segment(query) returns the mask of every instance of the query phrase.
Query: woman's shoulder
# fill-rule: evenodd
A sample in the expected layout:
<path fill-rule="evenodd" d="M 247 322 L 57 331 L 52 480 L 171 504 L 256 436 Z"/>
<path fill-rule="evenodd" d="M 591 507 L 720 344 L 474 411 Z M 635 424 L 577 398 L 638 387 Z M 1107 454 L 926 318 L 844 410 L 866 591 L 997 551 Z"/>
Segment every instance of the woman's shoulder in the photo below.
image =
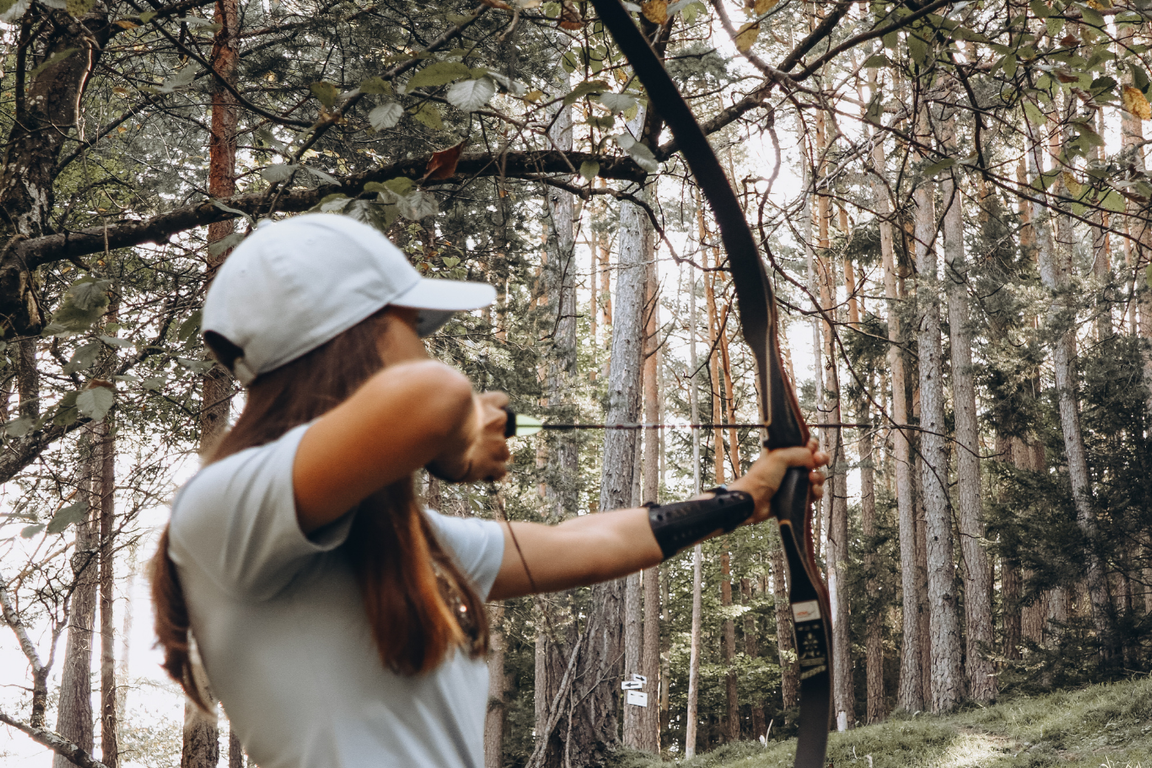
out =
<path fill-rule="evenodd" d="M 174 526 L 203 512 L 218 511 L 266 497 L 275 485 L 286 484 L 291 493 L 291 472 L 296 448 L 308 425 L 299 425 L 273 441 L 246 449 L 204 466 L 178 490 L 172 504 L 172 518 Z"/>

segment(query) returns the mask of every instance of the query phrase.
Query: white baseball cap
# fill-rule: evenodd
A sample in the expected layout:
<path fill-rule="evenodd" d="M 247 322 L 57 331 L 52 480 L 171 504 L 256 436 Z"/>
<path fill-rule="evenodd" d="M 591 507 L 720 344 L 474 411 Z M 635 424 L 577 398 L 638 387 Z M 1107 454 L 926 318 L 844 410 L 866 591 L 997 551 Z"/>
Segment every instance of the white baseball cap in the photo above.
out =
<path fill-rule="evenodd" d="M 304 214 L 276 222 L 264 222 L 236 248 L 220 268 L 207 293 L 203 309 L 202 333 L 215 332 L 243 350 L 232 370 L 243 385 L 311 351 L 388 305 L 419 309 L 417 332 L 427 337 L 446 322 L 454 312 L 481 308 L 495 301 L 495 288 L 485 283 L 423 279 L 400 250 L 375 228 L 339 214 Z"/>

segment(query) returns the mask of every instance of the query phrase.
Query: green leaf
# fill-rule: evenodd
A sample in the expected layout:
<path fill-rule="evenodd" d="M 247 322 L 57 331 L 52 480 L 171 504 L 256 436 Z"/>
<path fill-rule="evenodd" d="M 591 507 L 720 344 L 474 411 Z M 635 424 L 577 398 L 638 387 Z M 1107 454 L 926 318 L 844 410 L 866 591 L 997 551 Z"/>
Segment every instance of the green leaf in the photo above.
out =
<path fill-rule="evenodd" d="M 475 111 L 486 105 L 495 94 L 496 88 L 494 81 L 487 77 L 482 77 L 478 79 L 464 80 L 453 84 L 446 93 L 446 98 L 449 103 L 462 110 L 469 112 Z"/>
<path fill-rule="evenodd" d="M 600 169 L 600 165 L 598 162 L 591 160 L 587 160 L 581 163 L 579 171 L 581 176 L 590 183 L 594 181 L 598 174 Z"/>
<path fill-rule="evenodd" d="M 1031 124 L 1037 126 L 1041 126 L 1045 124 L 1046 118 L 1044 114 L 1037 105 L 1030 101 L 1023 101 L 1023 107 L 1026 117 Z"/>
<path fill-rule="evenodd" d="M 563 56 L 561 60 L 561 66 L 566 72 L 571 73 L 575 71 L 578 65 L 578 59 L 574 51 L 568 51 Z"/>
<path fill-rule="evenodd" d="M 1000 64 L 1002 70 L 1007 78 L 1014 78 L 1018 68 L 1018 60 L 1016 56 L 1011 54 L 1008 54 L 1003 57 Z"/>
<path fill-rule="evenodd" d="M 213 257 L 217 257 L 236 246 L 245 239 L 246 235 L 241 232 L 234 232 L 219 240 L 209 243 L 208 248 L 209 254 Z"/>
<path fill-rule="evenodd" d="M 55 425 L 60 426 L 69 426 L 77 421 L 78 417 L 78 412 L 76 408 L 76 400 L 78 396 L 79 392 L 70 392 L 62 397 L 55 410 L 52 420 Z"/>
<path fill-rule="evenodd" d="M 267 181 L 271 183 L 281 183 L 287 181 L 299 167 L 298 165 L 281 163 L 268 166 L 261 170 L 261 176 Z"/>
<path fill-rule="evenodd" d="M 65 375 L 69 375 L 86 370 L 95 362 L 103 348 L 103 344 L 99 341 L 92 341 L 78 348 L 73 354 L 68 362 L 62 367 L 62 371 Z"/>
<path fill-rule="evenodd" d="M 81 522 L 86 519 L 89 513 L 89 506 L 82 501 L 61 508 L 54 515 L 46 528 L 47 533 L 52 534 L 62 533 L 70 524 Z"/>
<path fill-rule="evenodd" d="M 15 438 L 23 438 L 32 428 L 34 421 L 31 417 L 21 417 L 6 422 L 5 427 L 6 434 L 10 437 Z"/>
<path fill-rule="evenodd" d="M 952 167 L 956 164 L 956 160 L 950 157 L 946 157 L 923 167 L 922 174 L 925 179 L 931 179 L 942 171 Z"/>
<path fill-rule="evenodd" d="M 1029 5 L 1033 14 L 1038 18 L 1048 18 L 1054 14 L 1054 10 L 1041 0 L 1030 0 Z"/>
<path fill-rule="evenodd" d="M 1127 206 L 1126 198 L 1121 194 L 1114 190 L 1110 190 L 1100 202 L 1102 207 L 1114 213 L 1125 213 Z"/>
<path fill-rule="evenodd" d="M 597 80 L 595 81 L 583 82 L 578 85 L 568 94 L 564 97 L 563 102 L 564 106 L 570 106 L 580 99 L 591 94 L 599 94 L 604 92 L 610 90 L 610 86 L 604 81 Z"/>
<path fill-rule="evenodd" d="M 439 110 L 432 103 L 425 103 L 417 107 L 413 112 L 413 117 L 419 122 L 434 130 L 443 130 L 443 124 Z"/>
<path fill-rule="evenodd" d="M 142 24 L 146 24 L 157 16 L 157 11 L 153 10 L 142 12 L 139 17 Z"/>
<path fill-rule="evenodd" d="M 69 57 L 81 49 L 75 47 L 65 49 L 54 54 L 41 64 L 33 69 L 28 76 L 28 80 L 33 80 L 42 72 Z"/>
<path fill-rule="evenodd" d="M 1097 28 L 1104 28 L 1106 24 L 1104 17 L 1095 9 L 1086 3 L 1078 3 L 1077 5 L 1081 12 L 1084 23 Z"/>
<path fill-rule="evenodd" d="M 927 43 L 916 34 L 909 34 L 907 38 L 908 49 L 913 61 L 923 66 L 927 63 L 929 55 L 929 47 Z"/>
<path fill-rule="evenodd" d="M 365 94 L 383 95 L 392 93 L 392 86 L 390 82 L 378 76 L 373 76 L 362 81 L 359 87 L 361 92 Z"/>
<path fill-rule="evenodd" d="M 1147 95 L 1148 93 L 1150 81 L 1147 73 L 1140 65 L 1133 63 L 1129 63 L 1129 68 L 1133 77 L 1133 84 L 1139 89 Z"/>
<path fill-rule="evenodd" d="M 323 81 L 309 85 L 312 93 L 321 103 L 326 109 L 331 110 L 339 94 L 339 90 L 334 84 Z"/>
<path fill-rule="evenodd" d="M 150 391 L 160 391 L 166 382 L 165 377 L 151 377 L 141 381 L 141 387 Z"/>
<path fill-rule="evenodd" d="M 1152 288 L 1152 263 L 1146 269 L 1146 281 L 1150 288 Z"/>
<path fill-rule="evenodd" d="M 628 110 L 637 104 L 637 100 L 635 96 L 628 94 L 621 94 L 606 92 L 601 94 L 596 98 L 600 103 L 614 113 L 621 113 Z"/>
<path fill-rule="evenodd" d="M 44 530 L 45 526 L 41 524 L 35 525 L 28 526 L 22 529 L 20 535 L 24 538 L 31 538 Z"/>
<path fill-rule="evenodd" d="M 655 172 L 659 170 L 659 165 L 650 148 L 638 141 L 626 132 L 614 136 L 617 143 L 640 167 L 649 172 Z"/>
<path fill-rule="evenodd" d="M 111 287 L 111 281 L 85 276 L 69 287 L 65 293 L 62 303 L 52 318 L 51 333 L 79 332 L 87 329 L 103 315 L 110 302 L 108 292 Z"/>
<path fill-rule="evenodd" d="M 871 56 L 862 64 L 863 68 L 881 68 L 886 66 L 890 63 L 884 54 L 880 53 Z"/>
<path fill-rule="evenodd" d="M 398 103 L 391 102 L 374 108 L 369 114 L 368 119 L 370 124 L 373 129 L 377 131 L 381 131 L 389 129 L 395 126 L 399 121 L 403 114 L 404 110 Z"/>
<path fill-rule="evenodd" d="M 94 6 L 96 0 L 66 0 L 66 9 L 69 14 L 77 18 L 85 16 Z"/>
<path fill-rule="evenodd" d="M 79 393 L 76 400 L 76 407 L 80 414 L 97 422 L 102 421 L 115 403 L 115 394 L 111 389 L 101 386 L 96 386 L 85 390 Z"/>
<path fill-rule="evenodd" d="M 411 77 L 407 83 L 407 88 L 409 92 L 415 88 L 440 86 L 448 84 L 464 78 L 471 77 L 471 68 L 459 62 L 436 62 L 424 68 Z"/>
<path fill-rule="evenodd" d="M 882 122 L 883 112 L 882 93 L 877 91 L 869 103 L 863 118 L 866 121 L 875 125 L 880 125 Z"/>
<path fill-rule="evenodd" d="M 197 309 L 188 318 L 183 321 L 177 330 L 177 337 L 180 341 L 185 342 L 194 337 L 199 333 L 202 321 L 202 310 Z"/>
<path fill-rule="evenodd" d="M 156 90 L 160 93 L 172 93 L 187 87 L 191 85 L 196 78 L 196 71 L 194 67 L 190 66 L 186 67 L 165 80 Z"/>

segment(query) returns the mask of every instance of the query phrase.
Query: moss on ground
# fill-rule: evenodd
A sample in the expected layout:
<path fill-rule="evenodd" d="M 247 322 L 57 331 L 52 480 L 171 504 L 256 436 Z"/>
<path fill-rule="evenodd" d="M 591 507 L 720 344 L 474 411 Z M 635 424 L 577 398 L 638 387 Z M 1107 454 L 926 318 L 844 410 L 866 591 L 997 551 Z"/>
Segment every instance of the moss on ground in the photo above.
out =
<path fill-rule="evenodd" d="M 1037 696 L 1015 698 L 984 707 L 970 706 L 966 710 L 946 715 L 898 715 L 879 725 L 862 727 L 840 734 L 830 734 L 827 764 L 841 768 L 1111 768 L 1152 768 L 1152 678 Z M 673 764 L 681 768 L 791 768 L 796 741 L 732 744 L 688 760 L 666 760 L 624 749 L 615 754 L 611 768 L 662 768 Z"/>

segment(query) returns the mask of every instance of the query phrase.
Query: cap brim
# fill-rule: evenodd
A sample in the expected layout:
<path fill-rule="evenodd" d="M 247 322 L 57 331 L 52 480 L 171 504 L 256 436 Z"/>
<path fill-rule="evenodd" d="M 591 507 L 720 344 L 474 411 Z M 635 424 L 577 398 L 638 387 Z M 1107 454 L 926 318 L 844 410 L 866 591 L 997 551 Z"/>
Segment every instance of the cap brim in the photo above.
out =
<path fill-rule="evenodd" d="M 496 298 L 496 290 L 493 286 L 483 283 L 446 280 L 421 279 L 416 285 L 390 302 L 390 305 L 417 309 L 421 310 L 417 323 L 417 332 L 422 336 L 430 335 L 448 321 L 454 312 L 480 309 L 493 303 Z"/>

